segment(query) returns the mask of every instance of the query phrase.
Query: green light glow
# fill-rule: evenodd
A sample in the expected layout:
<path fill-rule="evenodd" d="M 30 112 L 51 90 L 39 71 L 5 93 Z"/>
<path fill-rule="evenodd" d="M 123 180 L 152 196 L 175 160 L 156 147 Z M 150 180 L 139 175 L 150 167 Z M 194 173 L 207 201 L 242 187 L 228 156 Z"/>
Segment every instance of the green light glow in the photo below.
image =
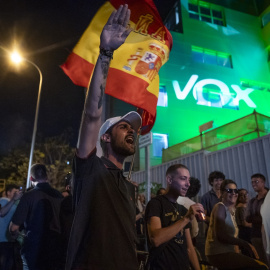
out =
<path fill-rule="evenodd" d="M 203 52 L 203 48 L 198 47 L 194 46 L 192 46 L 192 51 L 197 52 L 203 53 L 201 52 Z"/>
<path fill-rule="evenodd" d="M 220 127 L 250 114 L 256 109 L 258 113 L 270 117 L 270 74 L 267 57 L 270 44 L 270 23 L 262 29 L 258 17 L 227 9 L 223 9 L 227 27 L 216 25 L 189 18 L 189 12 L 182 12 L 182 18 L 184 29 L 182 34 L 172 32 L 174 46 L 170 56 L 170 60 L 160 69 L 160 84 L 166 88 L 168 107 L 157 107 L 157 118 L 152 133 L 168 134 L 169 147 L 179 143 L 193 138 L 199 135 L 199 126 L 210 121 L 214 121 L 214 128 Z M 226 93 L 215 85 L 205 84 L 201 92 L 206 104 L 200 104 L 194 97 L 195 87 L 198 82 L 212 79 L 214 83 L 215 80 L 228 89 Z M 195 61 L 194 55 L 199 57 L 196 53 L 215 55 L 219 58 L 231 60 L 231 66 L 224 67 L 227 60 L 211 64 Z M 230 146 L 240 142 L 244 142 L 257 137 L 256 132 L 238 138 L 233 141 L 224 143 L 224 145 Z M 161 164 L 161 160 L 155 157 L 151 154 L 151 166 Z M 213 140 L 221 141 L 221 132 L 214 135 Z M 141 161 L 140 166 L 144 163 L 144 154 L 141 150 L 140 155 Z M 250 129 L 250 125 L 241 125 L 241 129 Z M 192 145 L 188 143 L 184 146 L 186 152 Z M 211 103 L 218 103 L 219 94 L 223 95 L 219 105 Z M 270 129 L 269 120 L 264 120 L 266 127 Z M 192 3 L 202 5 L 202 1 L 188 1 Z M 218 147 L 212 147 L 211 151 L 218 150 Z M 232 98 L 226 102 L 226 95 Z M 199 142 L 192 146 L 196 148 Z M 265 134 L 260 131 L 261 135 Z M 184 11 L 185 6 L 182 5 Z"/>

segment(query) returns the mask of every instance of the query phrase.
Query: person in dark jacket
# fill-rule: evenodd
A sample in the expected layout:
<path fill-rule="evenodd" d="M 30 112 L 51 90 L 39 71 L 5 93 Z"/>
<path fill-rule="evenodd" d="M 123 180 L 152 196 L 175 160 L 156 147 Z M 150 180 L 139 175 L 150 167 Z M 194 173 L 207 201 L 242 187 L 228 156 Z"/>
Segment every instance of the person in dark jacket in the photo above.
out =
<path fill-rule="evenodd" d="M 50 186 L 45 165 L 41 164 L 34 164 L 31 168 L 31 180 L 34 186 L 32 190 L 26 192 L 22 197 L 15 212 L 10 224 L 10 231 L 13 238 L 17 238 L 20 233 L 20 228 L 24 227 L 25 236 L 21 252 L 24 270 L 54 270 L 57 265 L 57 261 L 59 257 L 60 222 L 59 217 L 60 207 L 63 197 L 60 192 Z"/>

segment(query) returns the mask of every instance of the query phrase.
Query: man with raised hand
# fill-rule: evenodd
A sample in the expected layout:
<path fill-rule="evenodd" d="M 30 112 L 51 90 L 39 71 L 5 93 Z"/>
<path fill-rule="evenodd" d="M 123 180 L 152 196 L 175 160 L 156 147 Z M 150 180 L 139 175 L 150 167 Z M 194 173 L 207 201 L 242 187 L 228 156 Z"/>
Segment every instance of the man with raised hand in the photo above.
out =
<path fill-rule="evenodd" d="M 110 118 L 101 126 L 102 103 L 110 62 L 114 51 L 124 43 L 131 30 L 127 28 L 131 12 L 126 4 L 112 13 L 101 34 L 100 41 L 100 52 L 86 97 L 78 141 L 77 150 L 73 163 L 73 201 L 75 208 L 75 215 L 70 237 L 67 257 L 66 270 L 88 269 L 95 270 L 138 270 L 138 265 L 135 248 L 135 186 L 123 176 L 122 169 L 124 158 L 135 153 L 135 137 L 141 125 L 141 116 L 135 112 L 129 112 L 125 116 Z M 96 142 L 100 142 L 103 154 L 100 159 L 96 154 Z"/>

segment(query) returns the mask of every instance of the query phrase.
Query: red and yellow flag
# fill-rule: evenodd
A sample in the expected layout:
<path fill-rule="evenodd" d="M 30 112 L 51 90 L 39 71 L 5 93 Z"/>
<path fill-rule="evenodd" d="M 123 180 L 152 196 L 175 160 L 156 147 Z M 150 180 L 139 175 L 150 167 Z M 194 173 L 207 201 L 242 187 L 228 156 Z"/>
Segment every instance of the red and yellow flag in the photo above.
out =
<path fill-rule="evenodd" d="M 111 0 L 103 5 L 96 14 L 88 27 L 66 61 L 61 67 L 66 74 L 70 77 L 74 84 L 87 87 L 99 53 L 100 36 L 101 32 L 111 13 L 121 5 L 128 4 L 131 11 L 130 26 L 133 30 L 128 37 L 123 45 L 114 52 L 109 71 L 105 93 L 135 106 L 139 108 L 143 119 L 144 134 L 151 130 L 154 123 L 155 119 L 159 90 L 159 79 L 158 72 L 162 65 L 168 60 L 170 51 L 172 46 L 172 37 L 170 33 L 164 25 L 152 0 Z"/>

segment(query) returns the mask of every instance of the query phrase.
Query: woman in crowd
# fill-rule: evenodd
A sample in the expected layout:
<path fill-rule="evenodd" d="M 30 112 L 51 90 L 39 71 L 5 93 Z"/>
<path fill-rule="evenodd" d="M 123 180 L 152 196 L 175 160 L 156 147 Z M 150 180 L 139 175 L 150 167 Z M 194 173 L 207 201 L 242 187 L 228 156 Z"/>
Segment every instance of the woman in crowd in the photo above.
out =
<path fill-rule="evenodd" d="M 252 258 L 258 258 L 257 252 L 253 246 L 244 240 L 237 238 L 238 230 L 235 218 L 235 206 L 238 195 L 237 185 L 234 181 L 229 179 L 223 181 L 221 185 L 221 202 L 217 203 L 213 209 L 210 218 L 210 223 L 206 241 L 205 252 L 207 258 L 211 264 L 219 269 L 241 269 L 245 270 L 252 269 L 268 269 L 268 267 L 259 261 Z M 240 253 L 238 247 L 246 249 L 249 253 L 251 257 L 246 256 Z"/>
<path fill-rule="evenodd" d="M 146 208 L 145 201 L 145 197 L 143 193 L 139 194 L 138 193 L 137 204 L 138 209 L 139 207 L 140 213 L 142 213 L 144 216 L 145 208 Z"/>
<path fill-rule="evenodd" d="M 137 250 L 144 251 L 146 242 L 144 231 L 144 220 L 145 208 L 145 204 L 143 203 L 144 195 L 145 194 L 140 194 L 136 193 L 137 197 L 136 202 L 136 228 L 138 241 L 136 245 L 137 246 Z"/>
<path fill-rule="evenodd" d="M 246 223 L 245 217 L 246 209 L 249 199 L 248 195 L 249 195 L 247 190 L 245 189 L 239 189 L 238 192 L 238 197 L 236 203 L 236 211 L 235 213 L 236 221 L 239 231 L 238 236 L 239 238 L 248 242 L 251 243 L 250 239 L 251 235 L 251 230 L 252 224 L 247 222 Z"/>

